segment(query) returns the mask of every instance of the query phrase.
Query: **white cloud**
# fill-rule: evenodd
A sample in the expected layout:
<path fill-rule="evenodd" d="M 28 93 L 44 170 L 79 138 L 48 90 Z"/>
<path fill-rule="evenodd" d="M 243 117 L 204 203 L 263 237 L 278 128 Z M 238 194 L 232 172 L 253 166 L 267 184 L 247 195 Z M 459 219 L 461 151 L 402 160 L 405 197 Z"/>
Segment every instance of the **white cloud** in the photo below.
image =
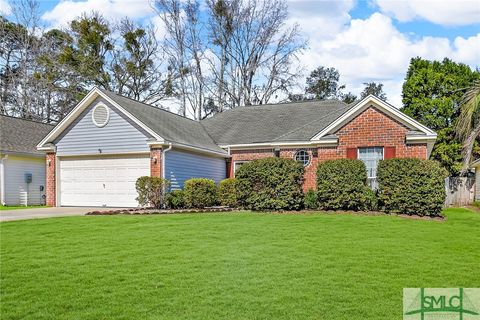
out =
<path fill-rule="evenodd" d="M 396 0 L 373 0 L 375 4 L 379 7 L 382 12 L 402 22 L 411 21 L 417 19 L 422 19 L 440 25 L 452 26 L 457 25 L 468 25 L 480 22 L 480 3 L 476 0 L 404 0 L 400 1 Z"/>
<path fill-rule="evenodd" d="M 89 13 L 96 10 L 107 18 L 112 20 L 120 19 L 126 16 L 132 19 L 140 19 L 153 14 L 154 12 L 148 0 L 90 0 L 80 1 L 67 0 L 61 1 L 51 10 L 47 12 L 41 17 L 53 27 L 59 27 L 66 26 L 71 21 L 83 13 Z"/>
<path fill-rule="evenodd" d="M 12 9 L 8 2 L 5 0 L 0 0 L 0 14 L 1 14 L 6 16 L 11 14 L 12 13 Z"/>
<path fill-rule="evenodd" d="M 382 82 L 390 102 L 397 106 L 401 106 L 401 87 L 411 58 L 417 56 L 428 59 L 440 60 L 445 57 L 449 57 L 459 62 L 463 62 L 475 67 L 479 62 L 479 53 L 480 33 L 473 37 L 467 38 L 457 37 L 453 42 L 446 38 L 438 37 L 423 37 L 412 39 L 398 30 L 393 24 L 391 18 L 380 13 L 375 13 L 366 19 L 354 19 L 332 38 L 310 42 L 311 49 L 301 57 L 301 62 L 307 65 L 307 69 L 311 70 L 320 65 L 337 68 L 341 76 L 341 82 L 347 84 L 347 89 L 358 95 L 363 88 L 363 82 L 373 81 Z"/>

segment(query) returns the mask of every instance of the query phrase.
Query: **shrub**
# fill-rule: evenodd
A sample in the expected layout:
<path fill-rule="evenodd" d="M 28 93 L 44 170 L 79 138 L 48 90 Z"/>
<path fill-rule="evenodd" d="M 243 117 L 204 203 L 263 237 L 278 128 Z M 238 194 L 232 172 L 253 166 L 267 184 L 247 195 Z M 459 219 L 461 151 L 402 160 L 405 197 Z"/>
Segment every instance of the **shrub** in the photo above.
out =
<path fill-rule="evenodd" d="M 237 193 L 236 186 L 236 179 L 234 178 L 229 178 L 221 181 L 219 185 L 218 192 L 218 197 L 219 203 L 223 206 L 234 207 L 238 207 Z"/>
<path fill-rule="evenodd" d="M 318 206 L 317 195 L 315 191 L 311 189 L 310 188 L 304 196 L 304 207 L 307 209 L 318 209 Z"/>
<path fill-rule="evenodd" d="M 184 184 L 184 198 L 185 206 L 189 208 L 203 208 L 215 205 L 217 201 L 217 188 L 214 181 L 209 179 L 203 178 L 194 178 L 187 180 Z"/>
<path fill-rule="evenodd" d="M 317 196 L 320 209 L 335 210 L 364 210 L 368 209 L 366 199 L 368 188 L 366 184 L 367 177 L 366 168 L 363 162 L 359 160 L 343 159 L 329 160 L 319 163 L 317 171 Z"/>
<path fill-rule="evenodd" d="M 166 199 L 165 199 L 167 207 L 173 209 L 180 209 L 185 207 L 184 194 L 183 190 L 172 190 L 171 192 L 166 195 Z"/>
<path fill-rule="evenodd" d="M 141 206 L 152 206 L 156 208 L 160 208 L 164 202 L 165 192 L 169 186 L 169 181 L 158 177 L 142 176 L 137 179 L 136 184 L 136 188 L 138 195 L 137 200 Z"/>
<path fill-rule="evenodd" d="M 364 208 L 362 209 L 369 211 L 375 211 L 379 210 L 378 201 L 378 196 L 376 192 L 368 187 L 365 190 L 365 199 Z"/>
<path fill-rule="evenodd" d="M 445 184 L 444 180 L 448 173 L 436 161 L 413 159 L 389 159 L 380 162 L 378 167 L 377 174 L 379 185 L 379 200 L 382 207 L 386 212 L 395 212 L 399 213 L 434 216 L 441 215 L 441 211 L 445 200 Z"/>
<path fill-rule="evenodd" d="M 238 199 L 241 205 L 248 209 L 257 210 L 298 210 L 302 208 L 303 204 L 303 196 L 302 187 L 304 170 L 302 165 L 292 159 L 275 158 L 273 157 L 253 161 L 243 164 L 236 173 L 237 185 L 237 193 Z"/>

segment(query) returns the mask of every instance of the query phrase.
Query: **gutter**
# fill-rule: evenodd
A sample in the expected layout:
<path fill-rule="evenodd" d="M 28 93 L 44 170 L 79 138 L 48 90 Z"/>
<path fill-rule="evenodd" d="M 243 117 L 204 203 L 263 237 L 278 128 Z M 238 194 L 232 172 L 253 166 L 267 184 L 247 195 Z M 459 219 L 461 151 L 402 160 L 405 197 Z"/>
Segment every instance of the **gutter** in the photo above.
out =
<path fill-rule="evenodd" d="M 168 143 L 169 147 L 167 149 L 163 150 L 162 151 L 162 164 L 161 173 L 162 179 L 165 179 L 165 165 L 166 153 L 171 150 L 173 146 L 172 143 Z"/>

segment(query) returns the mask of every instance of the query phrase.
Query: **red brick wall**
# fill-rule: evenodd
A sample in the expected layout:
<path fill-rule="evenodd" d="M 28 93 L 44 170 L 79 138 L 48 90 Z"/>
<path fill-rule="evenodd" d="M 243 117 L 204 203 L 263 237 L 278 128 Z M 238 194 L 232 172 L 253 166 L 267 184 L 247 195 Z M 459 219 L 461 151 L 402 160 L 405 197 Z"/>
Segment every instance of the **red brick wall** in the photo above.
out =
<path fill-rule="evenodd" d="M 374 146 L 385 147 L 395 147 L 395 157 L 400 158 L 414 158 L 427 159 L 427 148 L 426 144 L 407 145 L 405 142 L 406 134 L 409 130 L 407 127 L 387 115 L 376 108 L 370 107 L 341 128 L 335 133 L 338 137 L 339 141 L 338 146 L 332 147 L 318 147 L 318 156 L 314 156 L 314 149 L 310 148 L 282 148 L 280 151 L 280 157 L 287 158 L 292 158 L 297 150 L 303 149 L 308 151 L 311 157 L 311 162 L 305 169 L 304 191 L 316 187 L 316 171 L 318 162 L 331 159 L 337 159 L 346 158 L 347 148 L 353 148 Z M 229 176 L 233 176 L 234 162 L 244 160 L 253 160 L 275 156 L 274 149 L 244 150 L 231 150 L 232 159 L 229 172 Z"/>
<path fill-rule="evenodd" d="M 150 175 L 153 177 L 161 177 L 162 175 L 162 148 L 151 148 L 150 153 Z"/>
<path fill-rule="evenodd" d="M 45 192 L 46 200 L 46 206 L 56 206 L 56 176 L 55 172 L 56 166 L 56 153 L 46 153 L 46 188 Z"/>

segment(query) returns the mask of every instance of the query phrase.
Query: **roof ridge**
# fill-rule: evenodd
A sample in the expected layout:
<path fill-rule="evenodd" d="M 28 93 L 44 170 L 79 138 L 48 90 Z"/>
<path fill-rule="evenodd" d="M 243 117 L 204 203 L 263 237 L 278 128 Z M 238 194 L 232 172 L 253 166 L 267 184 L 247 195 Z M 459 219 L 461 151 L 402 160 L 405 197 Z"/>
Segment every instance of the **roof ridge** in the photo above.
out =
<path fill-rule="evenodd" d="M 323 114 L 322 116 L 315 119 L 299 127 L 295 128 L 295 129 L 285 133 L 274 139 L 276 141 L 282 137 L 286 136 L 299 130 L 309 125 L 330 115 L 335 112 L 335 110 L 331 110 L 333 111 Z M 346 104 L 345 103 L 345 108 L 346 110 L 340 114 L 339 115 L 334 121 L 343 115 L 350 107 L 350 105 Z"/>
<path fill-rule="evenodd" d="M 52 126 L 52 127 L 56 125 L 54 124 L 46 123 L 39 121 L 31 119 L 27 119 L 13 116 L 0 114 L 0 116 L 7 118 L 15 119 L 20 120 L 27 121 L 44 125 Z"/>
<path fill-rule="evenodd" d="M 181 115 L 165 109 L 158 107 L 152 105 L 144 102 L 139 101 L 134 99 L 105 89 L 101 88 L 99 88 L 100 90 L 105 91 L 109 93 L 113 94 L 122 98 L 127 99 L 140 104 L 150 107 L 154 109 L 162 111 L 176 116 L 181 118 L 195 122 L 199 122 L 199 121 L 185 117 Z"/>

